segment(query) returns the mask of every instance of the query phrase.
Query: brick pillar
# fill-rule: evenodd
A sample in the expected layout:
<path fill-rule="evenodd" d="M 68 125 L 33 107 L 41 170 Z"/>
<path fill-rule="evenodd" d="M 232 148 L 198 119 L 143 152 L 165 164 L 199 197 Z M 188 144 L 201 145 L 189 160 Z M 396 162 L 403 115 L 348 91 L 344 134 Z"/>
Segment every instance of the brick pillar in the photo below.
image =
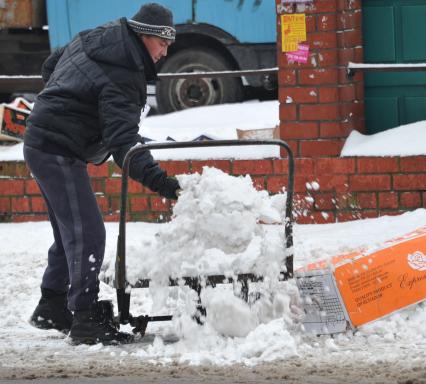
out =
<path fill-rule="evenodd" d="M 279 71 L 280 131 L 281 138 L 289 143 L 297 157 L 339 157 L 345 139 L 353 129 L 364 132 L 364 86 L 363 77 L 360 71 L 352 78 L 347 78 L 346 67 L 349 61 L 363 62 L 361 0 L 315 0 L 311 3 L 305 4 L 281 6 L 281 0 L 276 0 L 278 19 L 277 50 Z M 308 64 L 290 63 L 281 49 L 281 21 L 279 16 L 284 13 L 305 13 L 307 22 L 307 37 L 310 48 Z"/>

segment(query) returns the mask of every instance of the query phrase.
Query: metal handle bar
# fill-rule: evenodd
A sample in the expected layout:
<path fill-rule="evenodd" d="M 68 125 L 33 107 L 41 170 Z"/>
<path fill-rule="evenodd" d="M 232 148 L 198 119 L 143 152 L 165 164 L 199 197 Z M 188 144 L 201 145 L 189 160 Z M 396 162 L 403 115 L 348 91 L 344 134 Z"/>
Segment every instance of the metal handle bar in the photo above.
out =
<path fill-rule="evenodd" d="M 154 143 L 137 145 L 128 151 L 123 162 L 122 171 L 121 198 L 120 212 L 119 231 L 117 246 L 115 287 L 120 290 L 125 290 L 126 286 L 126 251 L 125 247 L 126 237 L 126 223 L 128 182 L 130 161 L 138 153 L 148 150 L 202 147 L 236 146 L 259 145 L 278 145 L 286 150 L 289 160 L 288 187 L 286 199 L 285 226 L 286 249 L 291 250 L 293 245 L 292 226 L 292 208 L 294 184 L 294 158 L 291 149 L 286 142 L 279 140 L 211 140 L 213 141 L 191 142 L 174 142 Z M 287 271 L 291 277 L 293 273 L 293 256 L 291 252 L 286 259 L 286 265 Z"/>

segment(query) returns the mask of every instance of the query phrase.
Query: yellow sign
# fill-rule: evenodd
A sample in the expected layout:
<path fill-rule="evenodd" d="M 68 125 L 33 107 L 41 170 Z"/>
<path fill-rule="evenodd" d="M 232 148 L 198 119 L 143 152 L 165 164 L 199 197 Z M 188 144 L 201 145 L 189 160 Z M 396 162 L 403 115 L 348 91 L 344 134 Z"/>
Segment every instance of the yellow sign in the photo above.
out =
<path fill-rule="evenodd" d="M 298 43 L 303 42 L 307 40 L 306 33 L 306 21 L 305 14 L 282 14 L 281 17 L 282 46 L 282 52 L 288 52 L 297 51 L 298 47 Z"/>

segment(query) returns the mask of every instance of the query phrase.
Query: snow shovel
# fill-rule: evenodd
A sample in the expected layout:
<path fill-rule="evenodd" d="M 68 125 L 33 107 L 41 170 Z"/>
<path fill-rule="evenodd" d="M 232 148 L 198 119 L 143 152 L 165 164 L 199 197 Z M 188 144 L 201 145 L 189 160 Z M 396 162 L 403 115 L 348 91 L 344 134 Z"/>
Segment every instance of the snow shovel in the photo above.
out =
<path fill-rule="evenodd" d="M 173 142 L 142 144 L 134 147 L 126 154 L 123 164 L 122 171 L 121 197 L 119 227 L 119 233 L 117 243 L 117 247 L 114 284 L 116 289 L 118 308 L 118 317 L 117 322 L 121 324 L 131 324 L 134 333 L 140 333 L 142 337 L 145 333 L 148 322 L 153 321 L 167 321 L 172 319 L 172 315 L 160 316 L 151 316 L 145 315 L 133 316 L 130 312 L 130 295 L 131 287 L 126 278 L 126 223 L 129 165 L 133 156 L 143 151 L 150 150 L 204 147 L 238 146 L 257 145 L 278 145 L 288 153 L 288 184 L 285 213 L 285 246 L 287 255 L 283 261 L 283 270 L 280 275 L 280 280 L 285 280 L 293 278 L 293 259 L 292 248 L 293 244 L 292 229 L 293 222 L 292 213 L 292 207 L 294 184 L 294 160 L 292 152 L 287 143 L 281 140 L 220 140 L 189 142 Z M 194 319 L 202 325 L 201 317 L 207 314 L 201 304 L 200 294 L 203 286 L 215 286 L 219 284 L 239 282 L 242 286 L 241 297 L 247 301 L 249 282 L 263 281 L 263 277 L 249 272 L 240 274 L 234 279 L 221 275 L 197 276 L 184 277 L 177 279 L 169 279 L 169 286 L 176 286 L 182 281 L 197 292 L 199 297 L 198 308 L 198 314 Z M 149 287 L 150 279 L 141 279 L 132 287 L 137 288 L 144 288 Z"/>

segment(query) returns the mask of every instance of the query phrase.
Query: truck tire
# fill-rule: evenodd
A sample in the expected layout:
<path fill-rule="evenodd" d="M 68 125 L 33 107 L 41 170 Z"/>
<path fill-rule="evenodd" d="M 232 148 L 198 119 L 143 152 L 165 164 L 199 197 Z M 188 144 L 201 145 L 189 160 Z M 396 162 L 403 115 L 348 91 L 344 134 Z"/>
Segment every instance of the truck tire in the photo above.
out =
<path fill-rule="evenodd" d="M 235 102 L 241 101 L 243 94 L 242 82 L 240 78 L 219 78 L 191 79 L 183 79 L 161 80 L 157 82 L 156 91 L 157 108 L 160 113 L 167 113 L 192 107 Z M 165 73 L 223 71 L 232 70 L 232 67 L 218 52 L 203 48 L 198 49 L 192 48 L 182 50 L 167 59 L 161 69 L 161 72 Z"/>

